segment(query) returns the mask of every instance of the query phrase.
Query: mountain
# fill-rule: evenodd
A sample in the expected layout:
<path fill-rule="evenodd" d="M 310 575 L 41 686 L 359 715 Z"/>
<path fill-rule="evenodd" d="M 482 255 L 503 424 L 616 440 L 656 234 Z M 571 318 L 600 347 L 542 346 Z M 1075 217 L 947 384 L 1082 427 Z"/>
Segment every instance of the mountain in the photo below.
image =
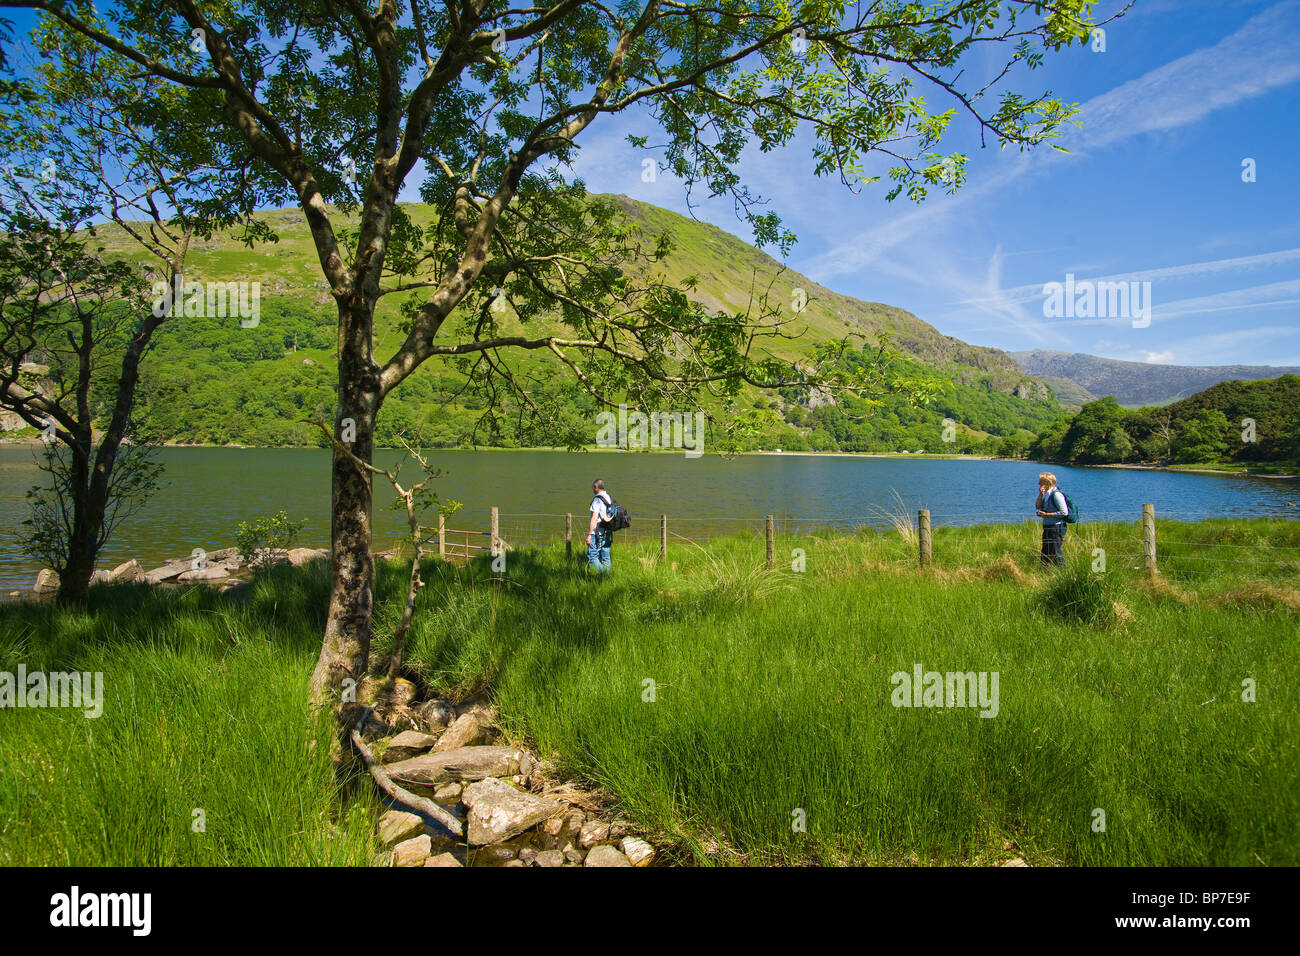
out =
<path fill-rule="evenodd" d="M 1121 406 L 1130 407 L 1165 405 L 1191 396 L 1221 382 L 1236 380 L 1272 379 L 1283 375 L 1300 373 L 1300 368 L 1263 366 L 1181 366 L 1116 360 L 1084 354 L 1050 350 L 1034 350 L 1009 353 L 1025 373 L 1042 378 L 1051 387 L 1058 400 L 1068 405 L 1081 405 L 1100 397 L 1113 396 Z"/>
<path fill-rule="evenodd" d="M 795 316 L 801 337 L 771 342 L 771 352 L 793 362 L 809 356 L 816 345 L 856 332 L 870 344 L 886 331 L 903 354 L 907 372 L 935 376 L 946 384 L 932 406 L 918 410 L 889 395 L 882 407 L 828 396 L 747 392 L 743 401 L 771 419 L 753 447 L 826 450 L 971 450 L 978 442 L 1029 437 L 1062 413 L 1049 387 L 1000 350 L 972 345 L 946 335 L 903 309 L 843 296 L 782 265 L 768 255 L 719 228 L 624 196 L 605 196 L 652 236 L 671 233 L 674 249 L 655 269 L 673 283 L 696 276 L 695 298 L 713 309 L 745 309 L 753 289 L 767 289 L 780 301 L 802 288 L 807 307 Z M 154 439 L 182 443 L 262 445 L 319 444 L 325 438 L 303 419 L 333 419 L 335 310 L 320 272 L 310 234 L 296 209 L 263 212 L 279 241 L 250 248 L 224 232 L 191 243 L 187 281 L 260 282 L 260 320 L 246 328 L 236 319 L 176 316 L 160 328 L 143 369 L 139 416 Z M 420 444 L 437 446 L 467 443 L 512 446 L 537 441 L 516 422 L 518 410 L 507 400 L 496 422 L 474 431 L 486 408 L 482 399 L 463 393 L 467 372 L 454 358 L 434 358 L 386 400 L 375 439 L 382 445 L 397 444 L 399 431 Z M 585 427 L 598 412 L 592 400 L 542 356 L 530 353 L 511 360 L 565 419 Z M 389 356 L 404 336 L 396 295 L 382 298 L 375 317 L 376 355 Z M 101 225 L 97 234 L 109 254 L 133 260 L 139 251 L 121 229 Z M 416 225 L 427 225 L 434 217 L 432 207 L 410 203 L 404 207 Z M 958 448 L 941 440 L 945 417 L 958 422 Z M 509 310 L 499 318 L 504 335 L 524 328 Z M 548 321 L 532 320 L 530 334 L 547 331 Z"/>

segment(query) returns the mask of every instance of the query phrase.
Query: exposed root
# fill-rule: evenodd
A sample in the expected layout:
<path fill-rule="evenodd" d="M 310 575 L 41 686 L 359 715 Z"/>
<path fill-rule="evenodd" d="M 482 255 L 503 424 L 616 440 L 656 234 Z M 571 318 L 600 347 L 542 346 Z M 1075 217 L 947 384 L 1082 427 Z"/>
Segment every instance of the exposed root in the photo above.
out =
<path fill-rule="evenodd" d="M 434 819 L 456 836 L 463 836 L 463 827 L 460 820 L 433 801 L 407 791 L 393 781 L 362 739 L 360 728 L 372 711 L 369 707 L 364 707 L 358 724 L 350 732 L 350 738 L 353 746 L 361 757 L 380 789 L 393 800 L 414 811 Z"/>

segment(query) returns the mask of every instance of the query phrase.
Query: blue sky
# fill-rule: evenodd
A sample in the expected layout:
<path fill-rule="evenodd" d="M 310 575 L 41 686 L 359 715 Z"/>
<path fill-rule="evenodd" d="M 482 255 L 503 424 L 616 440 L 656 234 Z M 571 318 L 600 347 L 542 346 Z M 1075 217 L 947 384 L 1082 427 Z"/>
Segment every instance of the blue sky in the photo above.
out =
<path fill-rule="evenodd" d="M 770 200 L 799 238 L 788 265 L 837 292 L 906 308 L 948 335 L 1008 350 L 1051 348 L 1130 360 L 1196 365 L 1231 364 L 1300 365 L 1300 15 L 1300 0 L 1270 3 L 1245 0 L 1138 0 L 1128 14 L 1107 27 L 1105 53 L 1077 46 L 1049 60 L 1021 90 L 1047 90 L 1082 107 L 1082 127 L 1065 132 L 1066 156 L 1043 148 L 1029 154 L 979 147 L 970 126 L 954 125 L 942 151 L 960 150 L 969 156 L 966 184 L 952 197 L 933 190 L 924 204 L 884 201 L 884 183 L 851 194 L 837 178 L 816 178 L 806 143 L 775 154 L 752 153 L 738 168 L 745 183 Z M 654 183 L 641 182 L 641 155 L 623 140 L 628 132 L 651 132 L 645 119 L 623 117 L 586 131 L 577 169 L 595 191 L 619 193 L 687 213 L 683 186 L 662 172 Z M 1046 318 L 1043 284 L 1064 281 L 1069 273 L 1079 280 L 1150 282 L 1150 324 L 1130 318 Z M 714 200 L 694 214 L 748 240 L 729 200 Z M 1256 181 L 1242 182 L 1242 161 L 1255 159 Z M 946 109 L 940 98 L 927 93 L 927 103 Z"/>
<path fill-rule="evenodd" d="M 800 238 L 788 265 L 837 292 L 906 308 L 950 336 L 1008 350 L 1050 348 L 1131 360 L 1195 365 L 1240 364 L 1300 365 L 1300 27 L 1300 0 L 1137 0 L 1130 11 L 1107 27 L 1105 53 L 1078 45 L 1052 57 L 1016 87 L 1026 93 L 1047 91 L 1082 106 L 1081 127 L 1064 133 L 1068 156 L 1043 148 L 1027 154 L 980 147 L 971 124 L 956 121 L 940 149 L 967 153 L 966 184 L 953 196 L 934 190 L 923 204 L 884 201 L 885 182 L 852 193 L 836 178 L 816 178 L 808 138 L 776 153 L 747 155 L 738 170 L 749 188 L 765 197 Z M 577 169 L 594 191 L 621 193 L 687 214 L 683 185 L 664 172 L 651 184 L 641 180 L 643 153 L 626 143 L 627 133 L 656 135 L 645 115 L 604 116 L 583 133 Z M 1078 280 L 1150 282 L 1151 321 L 1116 318 L 1045 317 L 1044 284 Z M 693 214 L 747 239 L 751 236 L 728 199 L 698 205 Z M 987 49 L 985 62 L 971 61 L 972 76 L 998 67 L 1005 52 Z M 35 16 L 27 10 L 7 12 L 21 36 Z M 418 166 L 401 198 L 417 202 Z M 1256 181 L 1242 182 L 1242 161 L 1255 160 Z M 1109 15 L 1124 4 L 1103 0 L 1097 15 Z M 932 90 L 926 100 L 937 110 L 951 106 Z"/>

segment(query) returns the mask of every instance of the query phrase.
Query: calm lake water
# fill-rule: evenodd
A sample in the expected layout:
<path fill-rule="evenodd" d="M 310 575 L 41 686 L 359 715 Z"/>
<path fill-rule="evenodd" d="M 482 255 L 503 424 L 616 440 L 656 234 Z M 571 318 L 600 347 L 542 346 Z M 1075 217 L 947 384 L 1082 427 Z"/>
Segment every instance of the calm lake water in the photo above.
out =
<path fill-rule="evenodd" d="M 563 537 L 565 511 L 575 513 L 575 536 L 584 534 L 592 478 L 603 477 L 615 498 L 630 509 L 635 523 L 620 539 L 658 535 L 660 513 L 669 515 L 671 531 L 697 540 L 746 527 L 761 531 L 763 516 L 770 513 L 782 519 L 781 527 L 884 525 L 886 512 L 896 510 L 895 491 L 909 509 L 930 508 L 934 525 L 1032 520 L 1037 476 L 1045 467 L 1029 462 L 820 457 L 785 455 L 686 458 L 675 454 L 444 450 L 430 453 L 430 463 L 445 472 L 437 487 L 441 497 L 462 502 L 465 508 L 447 522 L 449 527 L 486 530 L 489 508 L 500 508 L 502 536 L 512 544 Z M 123 525 L 101 556 L 100 567 L 110 568 L 134 556 L 150 567 L 199 547 L 212 550 L 233 545 L 235 525 L 283 510 L 308 522 L 297 543 L 308 547 L 329 545 L 329 456 L 325 450 L 174 448 L 161 451 L 165 485 L 142 511 Z M 1284 480 L 1052 466 L 1086 520 L 1138 520 L 1143 502 L 1154 502 L 1158 517 L 1192 520 L 1223 516 L 1297 517 L 1300 510 L 1300 483 Z M 28 509 L 23 493 L 38 480 L 32 447 L 0 447 L 0 589 L 29 588 L 40 566 L 20 553 L 15 536 Z M 389 508 L 393 495 L 376 482 L 376 549 L 396 544 L 404 531 L 404 513 Z M 382 452 L 378 463 L 391 466 L 400 457 Z"/>

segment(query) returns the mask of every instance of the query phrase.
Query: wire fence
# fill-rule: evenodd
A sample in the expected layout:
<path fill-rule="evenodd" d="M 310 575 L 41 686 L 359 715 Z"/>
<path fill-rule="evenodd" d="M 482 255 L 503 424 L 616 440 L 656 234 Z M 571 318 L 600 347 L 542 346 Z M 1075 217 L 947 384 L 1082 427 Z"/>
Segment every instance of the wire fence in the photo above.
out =
<path fill-rule="evenodd" d="M 675 517 L 668 515 L 637 516 L 630 527 L 615 534 L 618 546 L 657 546 L 659 558 L 671 558 L 682 546 L 703 545 L 714 539 L 750 536 L 765 543 L 768 566 L 774 566 L 781 543 L 797 543 L 797 539 L 868 535 L 881 542 L 883 557 L 924 567 L 987 563 L 1007 554 L 1027 557 L 1038 550 L 1040 521 L 1019 510 L 997 508 L 979 512 L 880 511 L 865 515 L 798 515 Z M 1265 576 L 1300 581 L 1300 526 L 1282 533 L 1227 529 L 1221 535 L 1242 534 L 1249 540 L 1192 540 L 1190 536 L 1220 533 L 1203 527 L 1196 519 L 1162 514 L 1161 522 L 1180 522 L 1175 533 L 1158 534 L 1153 505 L 1087 514 L 1081 524 L 1067 526 L 1067 545 L 1096 559 L 1149 574 Z M 585 557 L 589 513 L 503 513 L 493 508 L 459 512 L 446 520 L 439 553 L 452 560 L 527 548 L 564 544 L 571 553 Z"/>

